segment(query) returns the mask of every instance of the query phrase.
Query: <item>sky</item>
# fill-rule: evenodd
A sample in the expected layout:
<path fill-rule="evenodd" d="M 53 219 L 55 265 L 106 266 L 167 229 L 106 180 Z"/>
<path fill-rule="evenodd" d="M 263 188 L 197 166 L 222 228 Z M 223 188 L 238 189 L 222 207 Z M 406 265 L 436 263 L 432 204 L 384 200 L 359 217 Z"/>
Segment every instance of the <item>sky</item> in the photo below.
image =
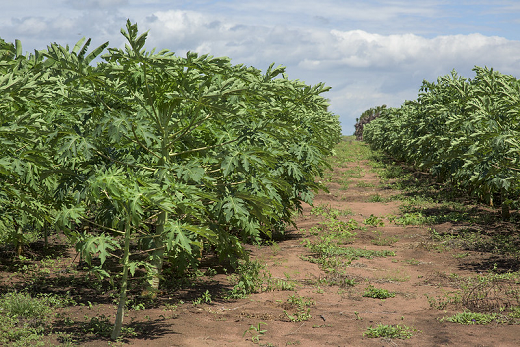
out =
<path fill-rule="evenodd" d="M 455 70 L 464 77 L 474 78 L 474 66 L 494 68 L 502 73 L 520 78 L 520 0 L 420 0 L 361 1 L 341 0 L 194 0 L 190 1 L 164 0 L 3 0 L 0 15 L 0 38 L 10 42 L 21 40 L 24 51 L 31 52 L 35 49 L 44 49 L 52 42 L 72 46 L 83 37 L 92 38 L 92 49 L 109 40 L 111 48 L 124 46 L 124 39 L 120 32 L 129 18 L 142 32 L 149 31 L 146 48 L 168 49 L 182 56 L 188 51 L 217 56 L 229 56 L 234 64 L 245 64 L 265 71 L 271 63 L 285 66 L 288 78 L 300 80 L 312 85 L 322 82 L 333 89 L 323 95 L 330 100 L 329 110 L 339 116 L 344 135 L 352 135 L 357 118 L 367 109 L 384 104 L 390 107 L 398 107 L 408 100 L 415 100 L 423 80 L 432 81 Z"/>

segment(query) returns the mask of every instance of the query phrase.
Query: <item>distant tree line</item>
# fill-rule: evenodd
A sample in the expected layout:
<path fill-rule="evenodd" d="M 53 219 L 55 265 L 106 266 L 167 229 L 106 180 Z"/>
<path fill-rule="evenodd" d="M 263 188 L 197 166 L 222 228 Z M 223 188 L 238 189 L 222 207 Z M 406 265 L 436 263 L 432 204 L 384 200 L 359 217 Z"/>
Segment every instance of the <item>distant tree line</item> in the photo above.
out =
<path fill-rule="evenodd" d="M 356 136 L 356 140 L 361 141 L 363 140 L 363 132 L 364 126 L 381 115 L 381 112 L 388 106 L 384 104 L 383 105 L 371 108 L 363 112 L 360 118 L 356 118 L 355 131 L 354 135 Z"/>

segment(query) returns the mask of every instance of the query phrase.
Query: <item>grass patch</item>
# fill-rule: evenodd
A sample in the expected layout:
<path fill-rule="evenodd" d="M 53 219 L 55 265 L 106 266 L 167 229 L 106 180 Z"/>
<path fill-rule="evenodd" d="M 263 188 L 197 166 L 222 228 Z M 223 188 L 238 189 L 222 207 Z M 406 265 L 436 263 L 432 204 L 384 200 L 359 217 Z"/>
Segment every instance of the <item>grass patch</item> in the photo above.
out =
<path fill-rule="evenodd" d="M 375 327 L 370 326 L 362 335 L 371 338 L 387 338 L 408 339 L 412 337 L 414 332 L 418 330 L 408 327 L 404 325 L 387 325 L 379 324 Z"/>
<path fill-rule="evenodd" d="M 382 246 L 389 246 L 394 244 L 400 240 L 398 238 L 394 236 L 388 237 L 383 237 L 379 236 L 378 238 L 371 240 L 371 243 L 375 245 Z"/>
<path fill-rule="evenodd" d="M 465 311 L 464 312 L 458 313 L 452 316 L 440 318 L 441 323 L 446 321 L 450 322 L 467 325 L 485 325 L 497 320 L 498 315 L 495 313 L 481 313 Z"/>
<path fill-rule="evenodd" d="M 44 340 L 46 335 L 50 333 L 55 308 L 62 307 L 66 304 L 66 300 L 63 300 L 56 296 L 44 295 L 37 297 L 32 297 L 26 293 L 13 292 L 4 294 L 0 297 L 0 345 L 21 346 L 29 345 L 36 346 L 45 346 Z"/>

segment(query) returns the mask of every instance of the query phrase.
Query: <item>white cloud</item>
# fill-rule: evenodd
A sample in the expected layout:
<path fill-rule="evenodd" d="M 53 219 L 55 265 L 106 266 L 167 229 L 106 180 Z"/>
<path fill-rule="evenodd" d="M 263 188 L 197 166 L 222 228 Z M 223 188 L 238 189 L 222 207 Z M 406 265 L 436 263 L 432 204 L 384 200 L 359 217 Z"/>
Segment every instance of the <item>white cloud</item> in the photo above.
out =
<path fill-rule="evenodd" d="M 105 8 L 112 8 L 117 7 L 128 4 L 128 0 L 66 0 L 64 3 L 74 8 L 79 9 L 93 10 Z"/>
<path fill-rule="evenodd" d="M 0 29 L 4 39 L 10 41 L 20 37 L 25 48 L 43 48 L 51 42 L 73 45 L 81 36 L 92 37 L 94 46 L 108 40 L 112 46 L 120 46 L 124 40 L 119 32 L 129 18 L 138 24 L 141 31 L 149 30 L 148 48 L 169 49 L 182 56 L 188 50 L 220 56 L 230 56 L 235 64 L 241 63 L 265 70 L 272 62 L 287 66 L 288 77 L 312 84 L 324 82 L 333 89 L 324 96 L 331 99 L 331 109 L 340 115 L 346 133 L 352 133 L 354 120 L 366 109 L 382 104 L 398 107 L 405 99 L 415 99 L 423 78 L 431 81 L 455 69 L 464 77 L 473 77 L 471 70 L 475 65 L 493 67 L 500 72 L 520 76 L 520 41 L 495 36 L 502 19 L 512 24 L 517 18 L 511 14 L 520 10 L 516 1 L 461 1 L 452 6 L 442 0 L 424 0 L 420 2 L 403 0 L 383 1 L 323 0 L 318 2 L 301 0 L 225 1 L 197 0 L 193 1 L 139 0 L 50 0 L 44 4 L 40 1 L 8 0 L 0 17 Z M 513 36 L 516 31 L 508 31 L 502 26 L 501 31 Z M 485 22 L 473 15 L 488 16 Z"/>

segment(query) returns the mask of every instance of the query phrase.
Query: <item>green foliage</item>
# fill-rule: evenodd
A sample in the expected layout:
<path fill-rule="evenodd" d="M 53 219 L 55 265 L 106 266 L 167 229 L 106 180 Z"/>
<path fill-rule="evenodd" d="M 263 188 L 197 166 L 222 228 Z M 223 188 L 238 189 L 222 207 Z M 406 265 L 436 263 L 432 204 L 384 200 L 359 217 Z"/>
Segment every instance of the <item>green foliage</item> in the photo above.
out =
<path fill-rule="evenodd" d="M 390 338 L 407 339 L 413 337 L 413 332 L 417 331 L 416 329 L 412 328 L 402 325 L 384 325 L 380 323 L 375 328 L 371 326 L 367 328 L 366 332 L 362 335 L 370 338 Z"/>

